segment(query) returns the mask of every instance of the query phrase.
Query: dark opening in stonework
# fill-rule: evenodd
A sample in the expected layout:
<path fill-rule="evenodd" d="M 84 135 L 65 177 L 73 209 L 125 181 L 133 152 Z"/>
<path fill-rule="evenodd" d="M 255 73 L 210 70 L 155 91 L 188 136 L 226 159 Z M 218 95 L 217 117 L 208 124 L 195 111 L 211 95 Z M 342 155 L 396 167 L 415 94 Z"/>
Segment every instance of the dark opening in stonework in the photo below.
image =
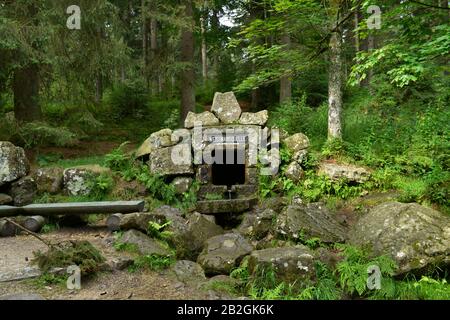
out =
<path fill-rule="evenodd" d="M 242 164 L 242 161 L 238 159 L 238 154 L 237 150 L 233 149 L 226 149 L 217 152 L 224 152 L 223 164 L 219 164 L 215 163 L 212 166 L 212 183 L 215 185 L 225 185 L 229 188 L 233 185 L 241 184 L 245 184 L 245 164 Z M 230 159 L 234 159 L 233 161 L 229 161 Z"/>

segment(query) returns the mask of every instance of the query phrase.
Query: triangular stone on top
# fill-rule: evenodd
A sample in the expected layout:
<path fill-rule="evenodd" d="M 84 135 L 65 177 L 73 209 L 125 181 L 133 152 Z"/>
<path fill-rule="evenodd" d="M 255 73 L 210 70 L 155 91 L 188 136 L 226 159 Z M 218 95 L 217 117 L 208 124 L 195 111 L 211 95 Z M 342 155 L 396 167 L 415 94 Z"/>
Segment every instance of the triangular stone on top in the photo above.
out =
<path fill-rule="evenodd" d="M 233 92 L 228 92 L 224 93 L 216 92 L 214 97 L 213 104 L 211 110 L 219 119 L 222 123 L 226 124 L 230 124 L 235 122 L 239 120 L 241 113 L 241 109 L 237 100 Z"/>

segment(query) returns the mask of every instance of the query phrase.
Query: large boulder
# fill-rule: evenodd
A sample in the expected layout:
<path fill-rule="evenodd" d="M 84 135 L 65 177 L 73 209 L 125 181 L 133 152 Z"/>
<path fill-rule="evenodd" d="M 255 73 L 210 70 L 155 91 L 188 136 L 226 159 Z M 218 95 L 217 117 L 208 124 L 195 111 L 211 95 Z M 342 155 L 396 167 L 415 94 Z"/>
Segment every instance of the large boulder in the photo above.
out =
<path fill-rule="evenodd" d="M 229 234 L 219 235 L 206 240 L 205 247 L 199 256 L 197 261 L 203 268 L 206 274 L 228 274 L 239 264 L 243 257 L 251 253 L 253 247 L 251 243 L 241 235 L 237 233 L 227 233 Z"/>
<path fill-rule="evenodd" d="M 199 113 L 197 114 L 192 112 L 188 112 L 184 124 L 185 128 L 194 128 L 195 125 L 199 123 L 203 126 L 214 126 L 219 124 L 219 119 L 212 113 L 208 111 L 203 111 L 205 112 Z"/>
<path fill-rule="evenodd" d="M 254 275 L 261 271 L 273 270 L 277 278 L 288 283 L 292 283 L 304 280 L 312 280 L 315 276 L 315 260 L 313 252 L 305 246 L 299 245 L 298 246 L 292 247 L 271 248 L 254 251 L 250 254 L 248 261 L 248 268 L 250 273 Z"/>
<path fill-rule="evenodd" d="M 335 219 L 330 211 L 323 205 L 319 203 L 312 203 L 307 205 L 292 205 L 285 208 L 277 218 L 276 225 L 276 229 L 278 234 L 289 238 L 305 240 L 315 237 L 326 243 L 339 242 L 343 242 L 346 237 L 346 229 Z"/>
<path fill-rule="evenodd" d="M 15 206 L 24 206 L 32 203 L 37 193 L 37 186 L 35 180 L 30 176 L 26 176 L 16 181 L 11 184 L 10 192 L 9 193 L 13 200 Z"/>
<path fill-rule="evenodd" d="M 166 256 L 170 255 L 169 250 L 157 240 L 151 238 L 139 231 L 135 230 L 127 230 L 120 239 L 120 243 L 122 243 L 136 246 L 136 247 L 140 254 L 145 255 L 157 255 Z"/>
<path fill-rule="evenodd" d="M 238 121 L 241 115 L 241 109 L 237 100 L 233 92 L 228 92 L 224 93 L 216 92 L 214 97 L 213 104 L 211 110 L 219 119 L 222 123 L 226 124 L 230 124 Z"/>
<path fill-rule="evenodd" d="M 201 266 L 197 263 L 192 261 L 186 260 L 178 260 L 172 268 L 178 280 L 185 283 L 196 283 L 201 282 L 206 280 L 206 277 L 204 271 Z"/>
<path fill-rule="evenodd" d="M 171 222 L 167 230 L 171 232 L 172 236 L 169 241 L 176 249 L 178 258 L 195 260 L 204 247 L 204 242 L 208 239 L 212 237 L 223 233 L 223 229 L 214 222 L 209 216 L 203 215 L 197 212 L 193 212 L 186 220 L 180 216 L 171 214 L 167 215 L 167 220 Z"/>
<path fill-rule="evenodd" d="M 0 186 L 5 185 L 5 184 L 16 180 L 27 175 L 29 171 L 30 167 L 29 163 L 27 159 L 23 148 L 17 147 L 11 143 L 6 141 L 0 141 Z"/>
<path fill-rule="evenodd" d="M 374 207 L 356 223 L 349 235 L 349 243 L 359 246 L 369 245 L 375 255 L 388 254 L 398 263 L 397 273 L 401 274 L 413 270 L 419 271 L 427 266 L 439 265 L 448 267 L 450 263 L 450 217 L 430 208 L 425 207 L 415 203 L 388 202 Z"/>
<path fill-rule="evenodd" d="M 59 167 L 49 167 L 45 168 L 41 168 L 37 169 L 33 176 L 36 182 L 38 191 L 40 193 L 45 193 L 56 194 L 62 190 L 63 182 L 63 177 L 64 169 Z"/>
<path fill-rule="evenodd" d="M 96 165 L 85 165 L 69 168 L 64 170 L 63 175 L 63 183 L 65 192 L 69 195 L 74 196 L 88 195 L 91 191 L 90 183 L 90 179 L 101 174 L 110 174 L 110 169 Z"/>
<path fill-rule="evenodd" d="M 274 217 L 276 216 L 276 212 L 271 209 L 266 209 L 264 210 L 255 210 L 257 211 L 244 214 L 243 220 L 237 230 L 241 234 L 252 239 L 258 240 L 262 239 L 272 230 Z"/>
<path fill-rule="evenodd" d="M 243 112 L 241 115 L 239 120 L 239 124 L 248 125 L 256 125 L 263 126 L 267 123 L 268 119 L 268 112 L 267 110 L 263 110 L 257 113 Z"/>
<path fill-rule="evenodd" d="M 293 154 L 294 154 L 301 150 L 307 149 L 310 145 L 308 137 L 302 133 L 296 133 L 284 139 L 283 142 L 287 149 Z"/>
<path fill-rule="evenodd" d="M 327 176 L 333 180 L 338 180 L 342 179 L 346 180 L 350 182 L 354 182 L 361 183 L 367 181 L 371 173 L 365 168 L 352 165 L 344 164 L 340 164 L 328 162 L 323 162 L 319 168 L 319 173 Z"/>
<path fill-rule="evenodd" d="M 141 145 L 136 152 L 136 157 L 141 157 L 150 154 L 153 150 L 161 148 L 175 145 L 178 141 L 174 141 L 172 138 L 172 129 L 163 129 L 158 131 L 151 134 L 150 137 L 145 140 Z"/>
<path fill-rule="evenodd" d="M 298 162 L 294 161 L 287 166 L 284 172 L 285 177 L 289 178 L 291 180 L 295 183 L 298 183 L 304 176 L 304 172 L 302 168 Z"/>
<path fill-rule="evenodd" d="M 184 145 L 190 150 L 186 150 L 185 154 L 178 154 L 179 151 L 185 152 L 182 150 L 178 150 L 178 147 L 183 147 L 183 145 L 176 146 L 154 150 L 150 155 L 149 164 L 151 172 L 163 176 L 168 176 L 188 174 L 193 174 L 194 172 L 191 160 L 190 146 Z"/>

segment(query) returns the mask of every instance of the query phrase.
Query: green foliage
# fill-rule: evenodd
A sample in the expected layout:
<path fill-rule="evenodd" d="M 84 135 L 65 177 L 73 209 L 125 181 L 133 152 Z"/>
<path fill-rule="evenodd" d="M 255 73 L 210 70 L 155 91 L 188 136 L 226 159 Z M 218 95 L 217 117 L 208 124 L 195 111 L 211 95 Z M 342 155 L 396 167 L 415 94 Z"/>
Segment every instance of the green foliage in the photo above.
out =
<path fill-rule="evenodd" d="M 297 295 L 296 299 L 301 300 L 339 300 L 342 296 L 342 292 L 341 288 L 337 284 L 336 277 L 331 269 L 326 265 L 321 262 L 316 262 L 315 266 L 316 272 L 316 283 L 304 289 Z"/>
<path fill-rule="evenodd" d="M 326 141 L 322 148 L 322 155 L 326 158 L 338 158 L 342 156 L 345 150 L 345 144 L 342 139 L 331 139 Z"/>
<path fill-rule="evenodd" d="M 43 146 L 58 146 L 62 147 L 67 146 L 73 146 L 77 141 L 76 136 L 74 133 L 63 127 L 55 127 L 51 126 L 44 122 L 30 122 L 20 127 L 18 134 L 23 141 L 26 147 Z"/>
<path fill-rule="evenodd" d="M 65 286 L 66 284 L 68 275 L 59 275 L 51 273 L 43 273 L 43 274 L 36 278 L 31 281 L 32 284 L 37 287 L 42 288 L 52 285 Z"/>
<path fill-rule="evenodd" d="M 110 152 L 109 154 L 105 155 L 104 162 L 111 170 L 123 172 L 129 169 L 130 166 L 132 165 L 131 160 L 131 156 L 126 154 L 124 150 L 124 147 L 130 142 L 126 142 L 122 143 L 119 147 Z"/>
<path fill-rule="evenodd" d="M 148 226 L 147 233 L 150 237 L 164 241 L 168 240 L 173 236 L 173 232 L 165 230 L 164 229 L 168 227 L 173 222 L 169 220 L 161 225 L 156 222 L 150 221 Z"/>
<path fill-rule="evenodd" d="M 114 248 L 118 251 L 123 251 L 133 253 L 138 253 L 139 251 L 139 250 L 136 244 L 126 243 L 121 242 L 119 241 L 115 241 L 114 244 Z"/>
<path fill-rule="evenodd" d="M 35 264 L 45 273 L 49 271 L 53 268 L 65 268 L 72 265 L 77 265 L 84 275 L 92 274 L 100 270 L 105 259 L 97 249 L 92 244 L 87 241 L 67 241 L 50 247 L 46 253 L 39 251 L 33 253 L 34 257 L 31 263 Z"/>
<path fill-rule="evenodd" d="M 122 118 L 131 116 L 136 117 L 142 117 L 146 111 L 147 100 L 148 98 L 146 90 L 146 84 L 139 79 L 134 80 L 128 80 L 113 87 L 105 95 L 105 104 L 110 108 L 112 117 L 117 120 Z"/>
<path fill-rule="evenodd" d="M 280 106 L 275 110 L 271 114 L 270 124 L 286 131 L 291 134 L 298 132 L 300 125 L 304 120 L 304 115 L 302 111 L 307 108 L 306 101 L 306 94 L 302 94 L 304 95 L 297 101 L 293 103 L 286 103 Z"/>
<path fill-rule="evenodd" d="M 180 209 L 187 211 L 191 210 L 191 209 L 195 208 L 197 201 L 198 201 L 197 194 L 200 187 L 200 183 L 196 180 L 194 180 L 190 187 L 188 191 L 183 193 L 179 202 L 177 205 Z"/>
<path fill-rule="evenodd" d="M 294 185 L 293 181 L 285 177 L 280 175 L 276 176 L 264 175 L 259 175 L 259 188 L 260 198 L 263 199 L 271 197 L 277 195 L 287 193 L 294 189 Z"/>
<path fill-rule="evenodd" d="M 102 173 L 98 175 L 91 175 L 87 181 L 87 186 L 90 191 L 89 193 L 89 197 L 95 200 L 99 201 L 105 199 L 112 189 L 114 185 L 114 180 L 109 173 Z"/>
<path fill-rule="evenodd" d="M 397 267 L 395 262 L 390 257 L 384 256 L 373 257 L 370 252 L 348 245 L 336 244 L 336 248 L 342 250 L 343 260 L 338 263 L 336 267 L 336 272 L 339 277 L 339 285 L 350 295 L 358 294 L 359 296 L 363 296 L 368 293 L 369 289 L 367 287 L 368 267 L 373 266 L 378 266 L 381 272 L 382 277 L 389 277 L 393 276 L 394 272 Z"/>
<path fill-rule="evenodd" d="M 239 280 L 243 282 L 248 282 L 250 275 L 248 268 L 248 259 L 244 258 L 239 267 L 236 268 L 231 271 L 230 276 L 231 277 Z"/>
<path fill-rule="evenodd" d="M 96 156 L 84 157 L 69 159 L 63 159 L 61 154 L 55 153 L 50 153 L 48 154 L 39 154 L 37 157 L 37 161 L 40 166 L 45 167 L 49 166 L 53 166 L 65 168 L 69 168 L 78 166 L 91 165 L 97 164 L 102 166 L 104 162 L 104 156 Z"/>
<path fill-rule="evenodd" d="M 287 131 L 290 134 L 301 132 L 307 135 L 310 139 L 313 146 L 317 146 L 325 142 L 327 138 L 327 120 L 328 106 L 325 104 L 320 105 L 317 109 L 307 105 L 307 97 L 304 93 L 299 100 L 295 100 L 291 103 L 281 105 L 271 112 L 268 125 L 280 128 Z"/>
<path fill-rule="evenodd" d="M 136 177 L 137 180 L 146 186 L 147 189 L 151 196 L 164 202 L 168 204 L 172 203 L 176 201 L 176 192 L 174 186 L 166 183 L 163 178 L 157 175 L 152 174 L 147 166 L 141 166 L 139 172 Z"/>
<path fill-rule="evenodd" d="M 163 125 L 166 128 L 175 129 L 179 127 L 180 117 L 180 111 L 177 109 L 173 109 L 170 113 L 168 117 L 164 120 Z"/>
<path fill-rule="evenodd" d="M 132 266 L 128 267 L 130 272 L 135 272 L 141 269 L 146 269 L 150 270 L 157 271 L 163 270 L 169 268 L 175 261 L 173 257 L 169 256 L 162 256 L 154 254 L 150 255 L 146 255 L 138 257 L 134 262 Z"/>
<path fill-rule="evenodd" d="M 312 237 L 310 238 L 306 236 L 303 230 L 300 230 L 298 234 L 298 239 L 296 239 L 296 241 L 307 246 L 309 248 L 313 250 L 318 248 L 319 247 L 324 246 L 324 244 L 319 237 Z"/>
<path fill-rule="evenodd" d="M 53 232 L 59 230 L 60 227 L 59 226 L 57 223 L 47 223 L 43 225 L 40 231 L 40 233 L 42 233 L 44 234 Z"/>
<path fill-rule="evenodd" d="M 342 199 L 347 199 L 353 197 L 359 196 L 364 189 L 364 185 L 350 185 L 344 180 L 334 181 L 323 175 L 317 175 L 315 171 L 305 171 L 305 179 L 298 184 L 291 193 L 298 195 L 307 202 L 315 202 L 323 198 L 330 197 L 330 196 Z"/>

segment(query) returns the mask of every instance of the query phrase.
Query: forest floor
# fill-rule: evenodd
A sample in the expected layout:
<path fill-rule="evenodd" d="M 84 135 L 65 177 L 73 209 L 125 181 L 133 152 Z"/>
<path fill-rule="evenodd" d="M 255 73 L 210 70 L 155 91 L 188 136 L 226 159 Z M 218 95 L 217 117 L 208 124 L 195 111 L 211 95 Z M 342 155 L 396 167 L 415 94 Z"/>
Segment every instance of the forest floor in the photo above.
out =
<path fill-rule="evenodd" d="M 0 282 L 0 297 L 12 295 L 35 294 L 47 299 L 81 300 L 86 299 L 90 300 L 159 299 L 169 300 L 184 299 L 199 299 L 218 298 L 212 292 L 187 284 L 180 282 L 170 270 L 159 272 L 141 269 L 131 273 L 127 269 L 101 272 L 89 279 L 81 279 L 81 290 L 68 290 L 64 284 L 45 285 L 38 281 L 38 278 L 4 282 Z M 34 237 L 27 235 L 20 235 L 15 237 L 5 238 L 0 238 L 0 247 L 2 248 L 0 256 L 0 275 L 5 273 L 24 269 L 30 266 L 30 261 L 33 256 L 33 251 L 46 249 L 46 245 Z M 47 234 L 41 235 L 45 240 L 49 240 L 54 242 L 66 240 L 86 240 L 92 243 L 103 255 L 107 261 L 122 257 L 128 257 L 129 253 L 116 251 L 112 245 L 114 238 L 105 228 L 93 227 L 86 227 L 82 228 L 63 228 Z"/>

